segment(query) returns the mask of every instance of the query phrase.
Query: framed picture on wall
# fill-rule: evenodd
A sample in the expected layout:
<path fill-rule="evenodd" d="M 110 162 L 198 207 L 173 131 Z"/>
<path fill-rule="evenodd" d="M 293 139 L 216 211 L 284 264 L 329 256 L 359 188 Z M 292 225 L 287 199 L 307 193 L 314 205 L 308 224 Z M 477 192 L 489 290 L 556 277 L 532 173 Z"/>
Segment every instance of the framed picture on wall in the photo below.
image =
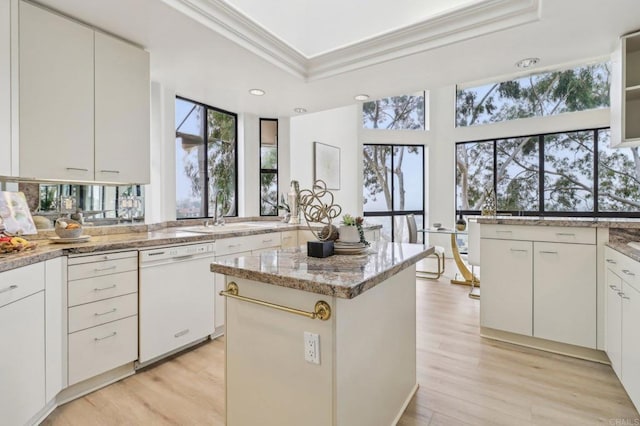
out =
<path fill-rule="evenodd" d="M 325 181 L 327 189 L 340 189 L 340 148 L 318 142 L 314 142 L 314 181 L 319 180 Z"/>

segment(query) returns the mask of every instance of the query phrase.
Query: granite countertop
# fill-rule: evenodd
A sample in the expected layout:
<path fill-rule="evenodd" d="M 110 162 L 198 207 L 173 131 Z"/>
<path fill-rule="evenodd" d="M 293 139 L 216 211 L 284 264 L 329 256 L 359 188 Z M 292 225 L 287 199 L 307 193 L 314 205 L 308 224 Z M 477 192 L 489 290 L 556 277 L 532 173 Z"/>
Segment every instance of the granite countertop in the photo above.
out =
<path fill-rule="evenodd" d="M 616 242 L 609 241 L 605 245 L 627 256 L 636 261 L 640 262 L 640 250 L 637 250 L 627 245 L 627 243 L 620 242 Z"/>
<path fill-rule="evenodd" d="M 302 290 L 315 293 L 349 299 L 355 297 L 380 283 L 434 252 L 434 247 L 425 247 L 420 244 L 409 244 L 378 242 L 369 247 L 365 253 L 360 255 L 336 255 L 325 258 L 308 257 L 304 246 L 293 248 L 268 251 L 257 254 L 211 263 L 211 271 L 235 277 L 253 280 L 284 287 Z"/>
<path fill-rule="evenodd" d="M 640 219 L 620 218 L 603 218 L 569 217 L 538 217 L 516 216 L 499 216 L 495 217 L 483 216 L 477 216 L 478 223 L 483 224 L 516 225 L 541 226 L 584 227 L 627 228 L 636 228 L 640 229 Z"/>
<path fill-rule="evenodd" d="M 25 236 L 26 239 L 37 242 L 38 246 L 34 249 L 15 253 L 0 253 L 0 272 L 9 270 L 62 256 L 76 254 L 87 254 L 104 251 L 136 249 L 150 247 L 214 241 L 218 239 L 302 229 L 309 229 L 306 225 L 294 225 L 273 221 L 253 221 L 241 223 L 249 226 L 243 227 L 237 222 L 230 222 L 224 226 L 206 228 L 207 233 L 188 232 L 187 230 L 195 225 L 165 227 L 165 224 L 144 225 L 117 227 L 84 227 L 84 233 L 92 236 L 87 242 L 63 244 L 51 242 L 48 238 L 55 235 L 53 231 L 45 231 L 35 236 Z M 367 229 L 380 229 L 379 224 L 365 227 Z M 199 225 L 204 221 L 198 220 Z"/>

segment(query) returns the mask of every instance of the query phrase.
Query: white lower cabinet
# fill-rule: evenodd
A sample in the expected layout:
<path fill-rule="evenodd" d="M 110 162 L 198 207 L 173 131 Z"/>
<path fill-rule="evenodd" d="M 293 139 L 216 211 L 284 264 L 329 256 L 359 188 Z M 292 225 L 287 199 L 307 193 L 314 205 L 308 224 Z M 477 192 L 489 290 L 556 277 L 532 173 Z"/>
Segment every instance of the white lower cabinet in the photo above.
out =
<path fill-rule="evenodd" d="M 533 277 L 533 336 L 549 340 L 590 348 L 596 348 L 596 311 L 596 245 L 535 242 L 533 261 L 534 266 Z"/>
<path fill-rule="evenodd" d="M 0 360 L 0 387 L 2 391 L 0 399 L 0 423 L 8 425 L 25 425 L 45 406 L 45 366 L 44 291 L 41 291 L 0 308 L 0 340 L 2 344 Z M 3 278 L 2 283 L 6 282 Z"/>
<path fill-rule="evenodd" d="M 622 361 L 621 357 L 622 341 L 622 300 L 619 294 L 622 290 L 622 279 L 611 269 L 607 265 L 606 272 L 606 297 L 605 336 L 605 347 L 613 369 L 620 378 L 621 376 L 621 365 Z M 616 264 L 615 260 L 610 258 L 606 259 L 608 264 Z"/>
<path fill-rule="evenodd" d="M 480 322 L 483 327 L 591 349 L 597 348 L 597 287 L 595 230 L 586 228 L 481 225 L 481 257 L 482 289 Z"/>
<path fill-rule="evenodd" d="M 138 256 L 137 250 L 111 253 L 70 257 L 68 264 L 68 386 L 73 385 L 136 360 L 138 356 Z"/>
<path fill-rule="evenodd" d="M 640 292 L 628 284 L 623 282 L 622 293 L 621 297 L 622 301 L 622 346 L 621 353 L 622 375 L 621 380 L 629 396 L 636 406 L 636 408 L 640 408 Z"/>
<path fill-rule="evenodd" d="M 482 266 L 481 326 L 531 336 L 533 331 L 532 318 L 533 297 L 532 292 L 532 275 L 533 271 L 531 262 L 533 243 L 528 241 L 515 241 L 492 239 L 481 239 Z"/>

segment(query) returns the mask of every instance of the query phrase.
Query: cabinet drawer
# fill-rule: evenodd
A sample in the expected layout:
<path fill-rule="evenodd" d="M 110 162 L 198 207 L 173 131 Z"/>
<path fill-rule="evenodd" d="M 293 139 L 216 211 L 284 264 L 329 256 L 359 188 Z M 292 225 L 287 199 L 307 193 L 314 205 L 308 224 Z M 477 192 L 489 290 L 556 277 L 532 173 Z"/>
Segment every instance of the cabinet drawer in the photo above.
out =
<path fill-rule="evenodd" d="M 72 385 L 132 361 L 136 360 L 138 348 L 138 316 L 133 316 L 68 335 L 68 384 Z"/>
<path fill-rule="evenodd" d="M 106 253 L 87 255 L 78 255 L 70 256 L 68 262 L 69 266 L 73 265 L 77 265 L 86 263 L 99 262 L 111 260 L 121 259 L 128 258 L 138 258 L 138 251 L 125 251 L 123 252 L 118 252 Z"/>
<path fill-rule="evenodd" d="M 34 264 L 18 268 L 0 273 L 0 306 L 3 306 L 30 295 L 43 290 L 45 286 L 45 262 L 40 262 Z"/>
<path fill-rule="evenodd" d="M 138 308 L 138 301 L 137 292 L 132 294 L 99 301 L 70 308 L 68 311 L 68 327 L 70 333 L 107 323 L 113 321 L 132 316 L 137 314 Z"/>
<path fill-rule="evenodd" d="M 134 258 L 126 258 L 111 260 L 107 260 L 99 262 L 95 262 L 73 265 L 68 267 L 68 281 L 101 276 L 128 271 L 137 271 L 138 262 L 137 257 Z"/>
<path fill-rule="evenodd" d="M 505 225 L 486 225 L 482 224 L 480 228 L 481 230 L 481 238 L 490 238 L 510 240 L 521 240 L 551 242 L 586 244 L 596 244 L 596 232 L 595 228 L 575 227 L 539 226 Z"/>
<path fill-rule="evenodd" d="M 225 255 L 235 253 L 246 252 L 254 250 L 258 250 L 271 247 L 280 247 L 281 243 L 281 236 L 279 232 L 272 233 L 235 237 L 221 239 L 216 241 L 216 256 Z"/>
<path fill-rule="evenodd" d="M 138 275 L 136 270 L 126 272 L 72 281 L 68 283 L 68 306 L 73 306 L 123 295 L 138 291 Z"/>

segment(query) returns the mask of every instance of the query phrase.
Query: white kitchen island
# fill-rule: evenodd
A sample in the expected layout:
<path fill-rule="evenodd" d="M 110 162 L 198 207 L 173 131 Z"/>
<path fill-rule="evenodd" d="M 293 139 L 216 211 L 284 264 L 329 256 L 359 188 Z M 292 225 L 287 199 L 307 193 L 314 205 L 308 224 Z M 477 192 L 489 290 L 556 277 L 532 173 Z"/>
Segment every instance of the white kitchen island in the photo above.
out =
<path fill-rule="evenodd" d="M 323 259 L 307 257 L 305 247 L 271 251 L 213 263 L 210 270 L 226 275 L 228 285 L 233 281 L 237 286 L 239 296 L 312 313 L 318 301 L 326 302 L 331 312 L 327 319 L 314 319 L 284 310 L 233 297 L 226 297 L 226 422 L 227 426 L 262 425 L 318 425 L 371 426 L 396 424 L 417 388 L 416 373 L 415 263 L 430 254 L 434 249 L 412 244 L 376 243 L 362 255 L 337 255 Z M 318 364 L 305 360 L 305 332 L 318 335 Z"/>

